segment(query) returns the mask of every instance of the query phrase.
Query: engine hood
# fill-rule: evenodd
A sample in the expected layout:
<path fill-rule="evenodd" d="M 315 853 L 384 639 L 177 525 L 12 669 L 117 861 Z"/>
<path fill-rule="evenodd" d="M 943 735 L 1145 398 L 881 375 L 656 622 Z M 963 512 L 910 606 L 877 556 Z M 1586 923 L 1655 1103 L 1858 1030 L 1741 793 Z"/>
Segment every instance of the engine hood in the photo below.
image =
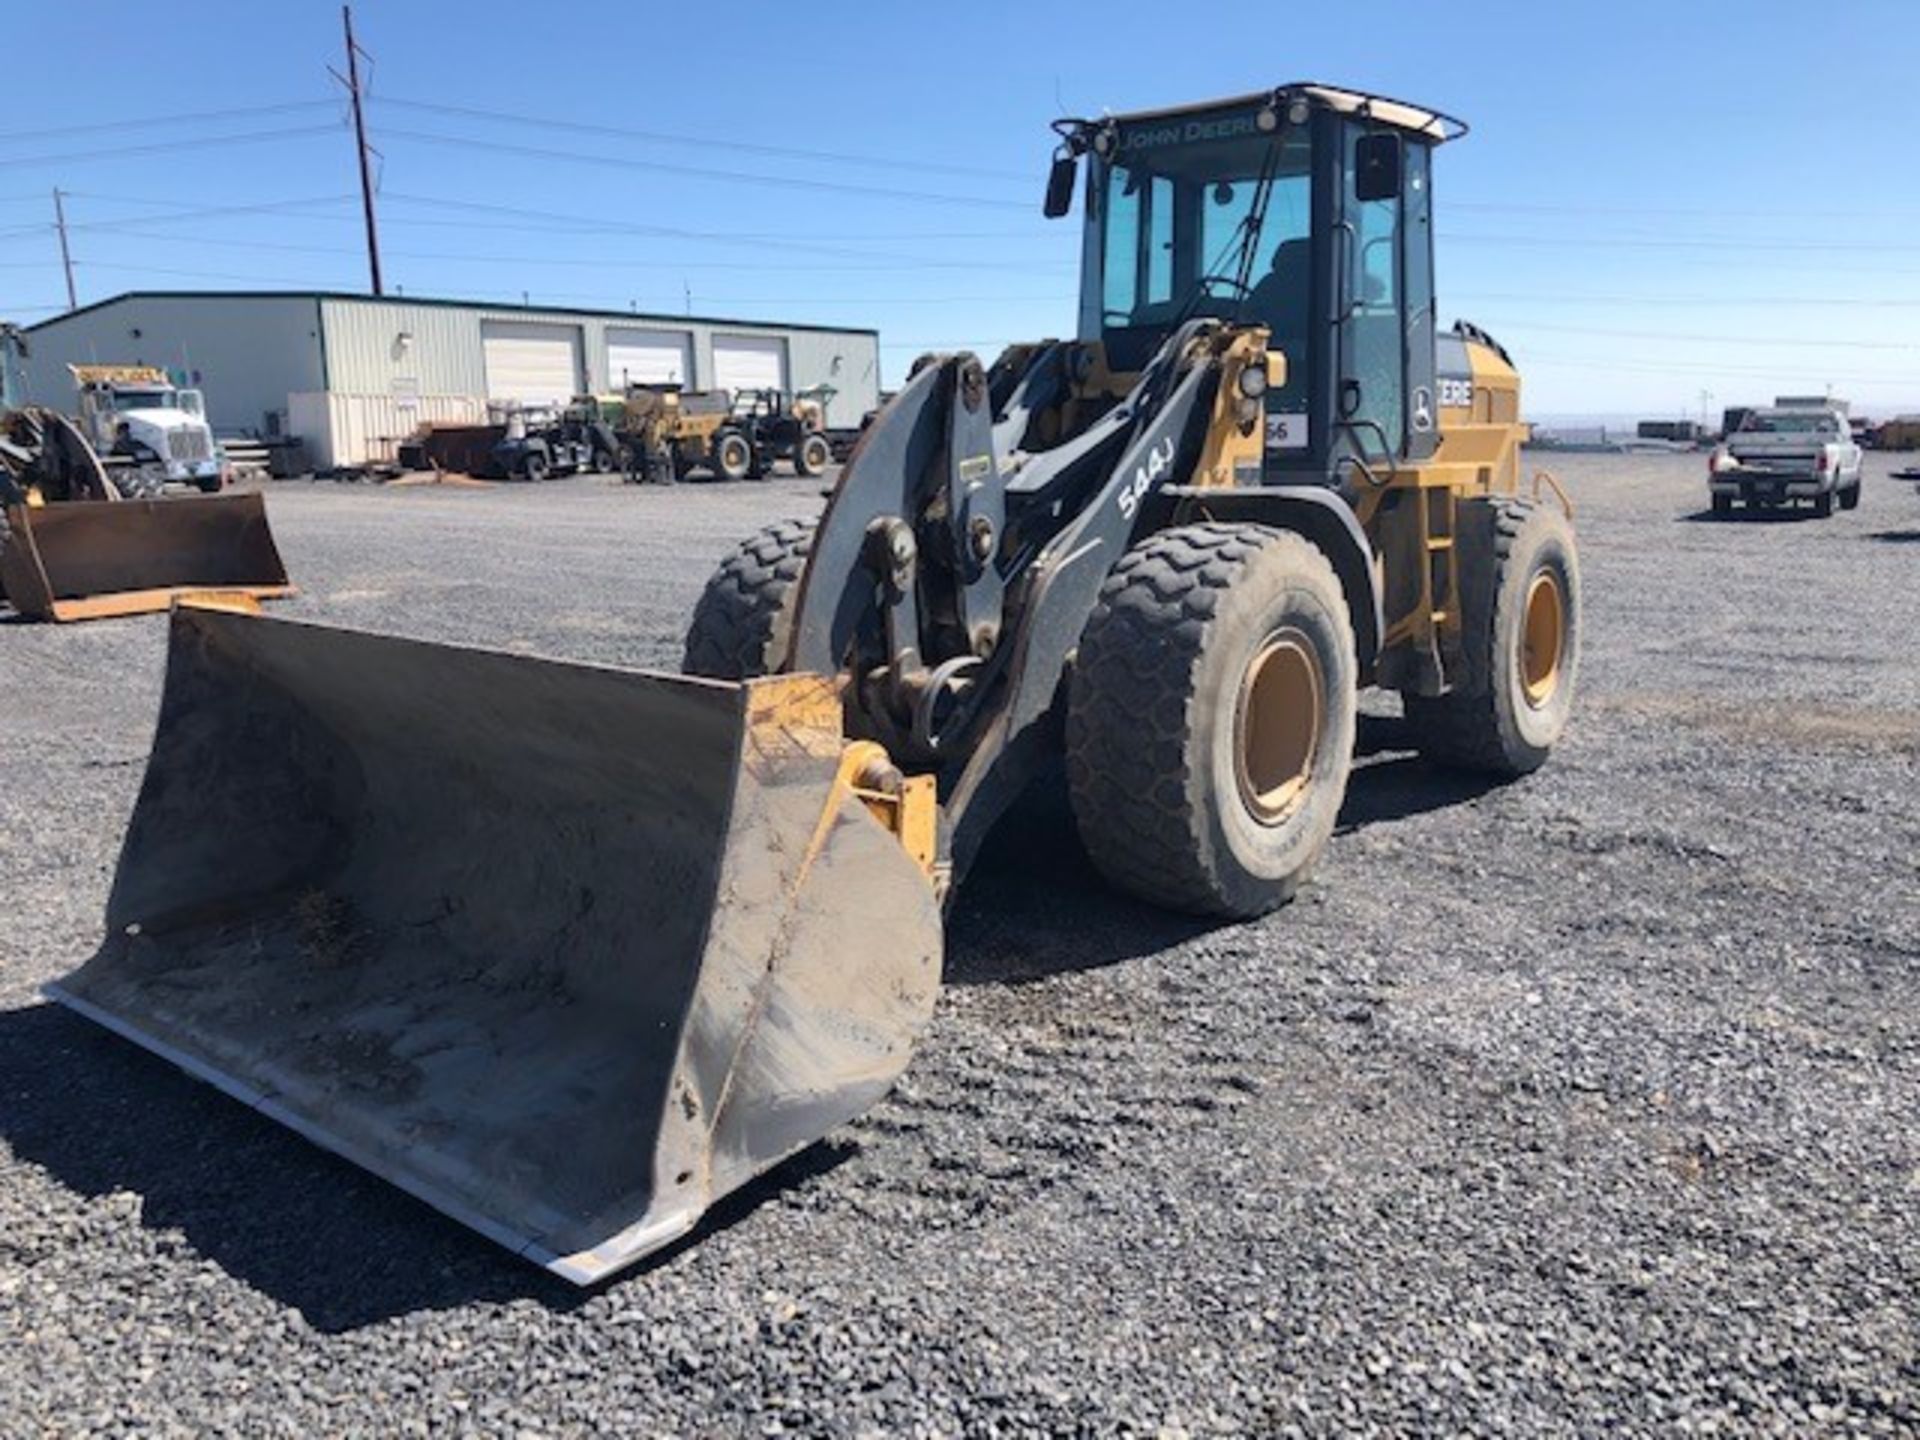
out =
<path fill-rule="evenodd" d="M 143 408 L 116 412 L 115 423 L 123 422 L 135 427 L 144 427 L 163 432 L 184 429 L 209 429 L 205 420 L 184 410 L 169 408 Z"/>

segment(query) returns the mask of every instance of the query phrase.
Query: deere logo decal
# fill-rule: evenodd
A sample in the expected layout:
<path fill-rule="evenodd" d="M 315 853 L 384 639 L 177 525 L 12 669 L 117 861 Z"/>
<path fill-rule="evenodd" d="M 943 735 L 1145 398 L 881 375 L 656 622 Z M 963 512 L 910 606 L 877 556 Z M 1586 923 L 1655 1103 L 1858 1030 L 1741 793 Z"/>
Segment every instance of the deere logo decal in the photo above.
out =
<path fill-rule="evenodd" d="M 1124 153 L 1177 144 L 1189 144 L 1259 134 L 1253 115 L 1249 114 L 1207 120 L 1199 118 L 1137 128 L 1124 132 L 1120 139 L 1119 152 Z"/>

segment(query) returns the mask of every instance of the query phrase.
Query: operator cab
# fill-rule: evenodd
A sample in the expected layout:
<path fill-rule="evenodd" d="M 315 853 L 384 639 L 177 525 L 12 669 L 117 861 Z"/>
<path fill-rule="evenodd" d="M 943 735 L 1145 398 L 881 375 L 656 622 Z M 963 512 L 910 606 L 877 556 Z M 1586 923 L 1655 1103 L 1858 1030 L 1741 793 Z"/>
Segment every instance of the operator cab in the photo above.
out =
<path fill-rule="evenodd" d="M 1464 123 L 1405 102 L 1299 83 L 1262 94 L 1165 111 L 1055 123 L 1062 140 L 1049 181 L 1046 211 L 1056 217 L 1069 209 L 1079 155 L 1088 155 L 1078 338 L 1101 343 L 1112 371 L 1137 372 L 1182 322 L 1200 315 L 1266 328 L 1288 364 L 1286 384 L 1266 395 L 1266 473 L 1269 481 L 1335 480 L 1357 463 L 1375 469 L 1431 457 L 1438 443 L 1430 163 L 1432 147 L 1466 133 Z"/>

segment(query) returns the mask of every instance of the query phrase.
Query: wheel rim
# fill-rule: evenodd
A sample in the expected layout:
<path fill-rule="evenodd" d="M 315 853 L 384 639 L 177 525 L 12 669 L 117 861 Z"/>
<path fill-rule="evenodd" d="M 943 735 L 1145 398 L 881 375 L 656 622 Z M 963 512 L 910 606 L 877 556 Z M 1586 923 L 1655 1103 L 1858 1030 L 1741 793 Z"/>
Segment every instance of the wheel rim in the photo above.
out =
<path fill-rule="evenodd" d="M 722 462 L 724 467 L 730 470 L 742 470 L 748 464 L 744 443 L 730 438 L 723 447 Z"/>
<path fill-rule="evenodd" d="M 1542 570 L 1533 577 L 1527 591 L 1520 655 L 1522 688 L 1527 703 L 1536 710 L 1547 704 L 1559 686 L 1565 647 L 1565 603 L 1560 581 L 1552 570 Z"/>
<path fill-rule="evenodd" d="M 1239 791 L 1248 811 L 1262 824 L 1280 825 L 1298 809 L 1308 789 L 1319 747 L 1325 683 L 1317 652 L 1302 632 L 1289 628 L 1268 638 L 1243 675 L 1236 715 L 1235 758 Z"/>

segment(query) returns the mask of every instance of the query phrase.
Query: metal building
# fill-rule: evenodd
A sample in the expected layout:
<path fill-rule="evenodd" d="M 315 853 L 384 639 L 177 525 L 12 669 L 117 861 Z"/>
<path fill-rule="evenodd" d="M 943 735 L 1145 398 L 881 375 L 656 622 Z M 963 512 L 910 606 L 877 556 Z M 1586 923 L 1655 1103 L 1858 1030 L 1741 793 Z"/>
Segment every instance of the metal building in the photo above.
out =
<path fill-rule="evenodd" d="M 561 403 L 575 394 L 618 391 L 626 382 L 676 382 L 693 389 L 834 387 L 828 425 L 852 428 L 879 400 L 879 349 L 877 331 L 783 323 L 329 293 L 136 291 L 120 295 L 28 327 L 29 355 L 22 367 L 26 400 L 68 410 L 73 402 L 69 363 L 138 363 L 167 367 L 203 390 L 216 431 L 299 436 L 317 466 L 351 465 L 390 456 L 392 445 L 424 420 L 481 420 L 489 401 Z"/>

